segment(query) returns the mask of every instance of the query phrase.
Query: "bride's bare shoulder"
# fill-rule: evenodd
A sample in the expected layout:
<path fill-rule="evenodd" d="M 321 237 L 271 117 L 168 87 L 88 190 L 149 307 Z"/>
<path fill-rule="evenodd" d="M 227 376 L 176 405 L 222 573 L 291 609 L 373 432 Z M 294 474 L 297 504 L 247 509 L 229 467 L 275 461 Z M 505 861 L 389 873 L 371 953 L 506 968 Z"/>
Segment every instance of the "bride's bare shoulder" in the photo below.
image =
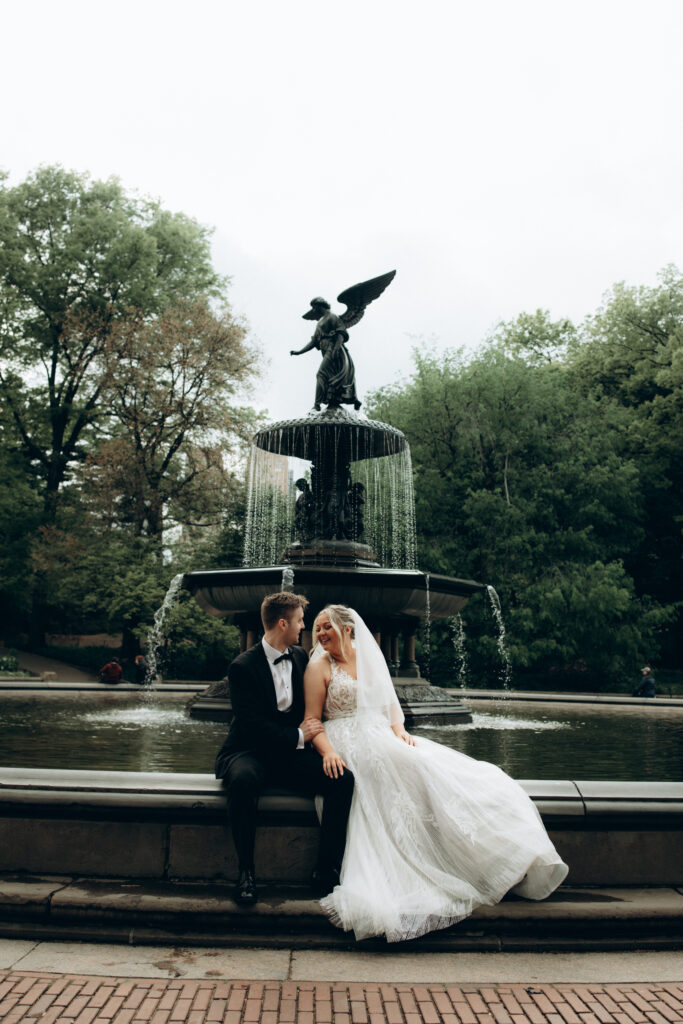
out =
<path fill-rule="evenodd" d="M 310 660 L 305 672 L 305 680 L 312 682 L 320 682 L 329 683 L 331 676 L 331 671 L 330 660 L 326 654 L 311 661 Z"/>

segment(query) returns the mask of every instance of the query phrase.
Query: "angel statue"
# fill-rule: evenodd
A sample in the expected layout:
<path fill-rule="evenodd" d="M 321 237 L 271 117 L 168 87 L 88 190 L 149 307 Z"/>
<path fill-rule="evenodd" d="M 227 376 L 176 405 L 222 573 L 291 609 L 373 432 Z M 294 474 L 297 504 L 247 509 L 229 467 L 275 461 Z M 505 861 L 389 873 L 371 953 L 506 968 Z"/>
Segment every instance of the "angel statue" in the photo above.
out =
<path fill-rule="evenodd" d="M 345 344 L 348 340 L 348 329 L 358 323 L 363 316 L 367 305 L 382 294 L 396 274 L 395 270 L 368 281 L 357 284 L 343 291 L 337 300 L 347 306 L 346 311 L 339 316 L 332 312 L 329 302 L 319 296 L 311 300 L 311 309 L 302 315 L 304 319 L 317 321 L 316 328 L 309 343 L 299 351 L 291 350 L 290 355 L 300 355 L 316 348 L 320 350 L 323 357 L 317 372 L 314 408 L 319 411 L 323 402 L 330 408 L 337 408 L 344 404 L 353 405 L 357 411 L 361 406 L 356 390 L 354 365 Z"/>

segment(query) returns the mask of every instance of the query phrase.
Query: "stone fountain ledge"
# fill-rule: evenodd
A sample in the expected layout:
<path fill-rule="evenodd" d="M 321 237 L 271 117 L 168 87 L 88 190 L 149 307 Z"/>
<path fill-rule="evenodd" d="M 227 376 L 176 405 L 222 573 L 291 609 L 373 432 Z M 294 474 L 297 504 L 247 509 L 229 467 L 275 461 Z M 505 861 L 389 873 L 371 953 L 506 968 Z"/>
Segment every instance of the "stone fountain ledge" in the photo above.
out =
<path fill-rule="evenodd" d="M 641 706 L 655 710 L 659 708 L 683 708 L 683 697 L 667 698 L 658 696 L 654 699 L 634 698 L 624 694 L 576 693 L 564 693 L 541 691 L 498 690 L 451 687 L 441 688 L 443 693 L 458 698 L 475 701 L 538 702 L 552 703 Z M 154 693 L 200 693 L 213 684 L 203 681 L 179 680 L 166 682 L 149 688 L 143 688 L 136 684 L 124 683 L 114 685 L 95 682 L 64 682 L 22 677 L 0 679 L 0 691 L 9 691 L 14 694 L 33 691 L 70 692 L 78 691 L 135 694 Z M 398 679 L 393 682 L 409 682 Z"/>
<path fill-rule="evenodd" d="M 99 877 L 202 880 L 233 879 L 237 871 L 227 824 L 222 783 L 205 774 L 33 769 L 0 767 L 0 871 Z M 570 866 L 569 885 L 683 885 L 683 782 L 524 780 L 520 782 L 534 801 L 558 849 Z M 307 881 L 316 856 L 318 827 L 312 800 L 284 790 L 272 790 L 262 796 L 256 858 L 263 882 L 299 886 Z"/>
<path fill-rule="evenodd" d="M 77 692 L 134 693 L 141 695 L 152 693 L 192 693 L 199 692 L 207 688 L 211 684 L 207 682 L 181 681 L 175 681 L 147 687 L 143 687 L 137 684 L 129 683 L 109 684 L 97 682 L 72 682 L 47 680 L 38 678 L 27 679 L 18 677 L 0 679 L 0 691 L 10 691 L 15 694 L 27 691 Z"/>
<path fill-rule="evenodd" d="M 632 697 L 626 694 L 576 693 L 564 693 L 540 691 L 497 690 L 466 688 L 446 688 L 446 692 L 454 696 L 477 701 L 534 702 L 580 704 L 641 706 L 653 709 L 662 708 L 683 708 L 683 697 L 668 698 L 658 696 L 654 698 Z"/>
<path fill-rule="evenodd" d="M 262 797 L 256 855 L 264 898 L 255 908 L 240 908 L 230 898 L 236 866 L 226 823 L 222 784 L 208 775 L 0 768 L 0 935 L 127 942 L 190 942 L 196 944 L 354 947 L 352 939 L 332 927 L 305 886 L 315 859 L 318 829 L 312 801 L 285 791 L 271 791 Z M 558 850 L 571 866 L 567 884 L 542 904 L 507 897 L 497 908 L 481 908 L 466 922 L 418 941 L 421 949 L 536 949 L 675 948 L 683 947 L 683 783 L 651 783 L 545 780 L 525 780 L 521 783 L 534 801 Z"/>

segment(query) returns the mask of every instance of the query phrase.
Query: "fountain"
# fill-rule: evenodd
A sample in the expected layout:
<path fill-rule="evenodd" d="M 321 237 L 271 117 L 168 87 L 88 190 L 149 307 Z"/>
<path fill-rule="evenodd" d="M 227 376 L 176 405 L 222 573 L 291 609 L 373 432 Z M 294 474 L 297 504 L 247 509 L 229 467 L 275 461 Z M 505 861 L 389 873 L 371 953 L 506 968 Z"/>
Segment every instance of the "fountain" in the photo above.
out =
<path fill-rule="evenodd" d="M 243 567 L 187 573 L 182 583 L 209 614 L 230 617 L 240 629 L 242 650 L 253 644 L 261 627 L 259 607 L 266 594 L 286 588 L 306 595 L 314 612 L 330 601 L 352 605 L 372 629 L 384 654 L 409 725 L 469 720 L 465 704 L 421 679 L 415 656 L 415 638 L 419 624 L 432 618 L 449 618 L 459 613 L 473 594 L 487 590 L 477 582 L 421 572 L 415 566 L 415 519 L 409 446 L 403 432 L 358 413 L 354 367 L 345 345 L 349 328 L 360 319 L 366 306 L 388 286 L 395 271 L 349 289 L 338 297 L 349 309 L 338 318 L 323 299 L 315 299 L 304 318 L 318 320 L 313 339 L 301 352 L 318 347 L 324 356 L 317 373 L 315 408 L 305 416 L 275 423 L 260 430 L 254 438 L 249 468 L 249 496 Z M 229 717 L 226 684 L 217 684 L 195 701 L 190 713 L 197 717 Z M 311 648 L 310 618 L 303 636 L 304 647 Z"/>

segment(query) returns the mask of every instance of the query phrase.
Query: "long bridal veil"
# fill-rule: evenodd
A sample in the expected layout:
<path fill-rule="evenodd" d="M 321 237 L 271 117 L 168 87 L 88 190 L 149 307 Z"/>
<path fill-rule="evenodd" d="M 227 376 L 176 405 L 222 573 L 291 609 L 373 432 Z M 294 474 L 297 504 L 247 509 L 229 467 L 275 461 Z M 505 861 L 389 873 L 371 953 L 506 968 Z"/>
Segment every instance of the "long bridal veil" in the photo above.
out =
<path fill-rule="evenodd" d="M 393 725 L 403 723 L 404 717 L 382 652 L 373 635 L 355 610 L 349 609 L 354 619 L 356 662 L 358 686 L 357 695 L 358 713 L 369 712 L 381 713 Z"/>

